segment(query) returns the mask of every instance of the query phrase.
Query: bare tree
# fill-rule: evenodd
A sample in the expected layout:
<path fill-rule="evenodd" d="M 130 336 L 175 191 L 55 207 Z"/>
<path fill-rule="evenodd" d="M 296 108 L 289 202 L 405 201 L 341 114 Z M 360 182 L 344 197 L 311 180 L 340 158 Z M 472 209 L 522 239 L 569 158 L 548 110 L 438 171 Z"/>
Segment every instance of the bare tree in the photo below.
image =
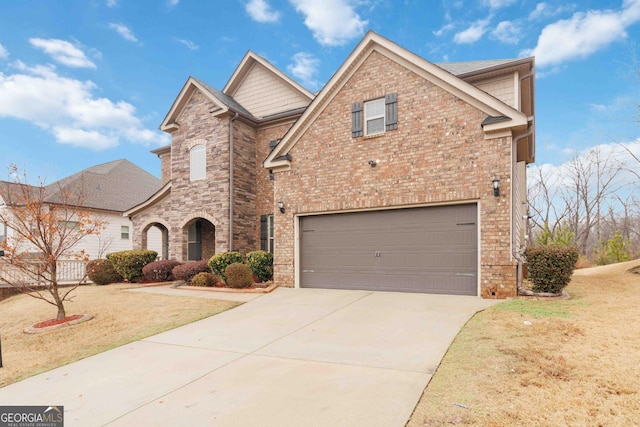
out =
<path fill-rule="evenodd" d="M 60 184 L 56 188 L 46 187 L 43 181 L 35 185 L 27 184 L 26 174 L 20 175 L 18 169 L 14 164 L 8 168 L 15 182 L 0 182 L 0 202 L 4 202 L 0 209 L 0 223 L 5 223 L 8 233 L 0 246 L 5 252 L 5 256 L 0 258 L 0 280 L 35 298 L 45 301 L 57 307 L 57 320 L 65 319 L 66 315 L 64 302 L 72 299 L 72 293 L 85 279 L 80 279 L 76 284 L 63 290 L 59 287 L 58 272 L 58 262 L 62 260 L 76 259 L 87 260 L 89 256 L 84 251 L 74 249 L 85 236 L 98 234 L 105 228 L 105 221 L 82 208 L 84 198 L 83 194 L 74 193 Z M 56 195 L 54 203 L 47 201 L 48 196 L 54 190 Z"/>

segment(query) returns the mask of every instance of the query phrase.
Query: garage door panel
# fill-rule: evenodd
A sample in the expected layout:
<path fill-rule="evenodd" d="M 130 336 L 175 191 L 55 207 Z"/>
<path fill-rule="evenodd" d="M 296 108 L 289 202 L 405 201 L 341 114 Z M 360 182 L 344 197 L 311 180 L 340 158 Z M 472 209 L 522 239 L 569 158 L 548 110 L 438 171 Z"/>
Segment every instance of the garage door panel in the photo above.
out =
<path fill-rule="evenodd" d="M 465 205 L 419 208 L 301 217 L 301 287 L 360 289 L 477 295 L 477 245 L 476 204 Z"/>

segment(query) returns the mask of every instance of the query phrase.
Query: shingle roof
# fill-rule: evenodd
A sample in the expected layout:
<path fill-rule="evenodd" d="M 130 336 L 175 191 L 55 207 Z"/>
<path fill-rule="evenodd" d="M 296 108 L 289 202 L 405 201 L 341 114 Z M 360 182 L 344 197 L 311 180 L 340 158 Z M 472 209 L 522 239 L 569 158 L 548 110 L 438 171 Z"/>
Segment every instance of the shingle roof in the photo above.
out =
<path fill-rule="evenodd" d="M 63 192 L 70 192 L 76 194 L 83 194 L 84 199 L 81 207 L 96 209 L 123 212 L 147 199 L 161 187 L 161 181 L 157 178 L 125 159 L 122 159 L 91 167 L 61 180 L 46 186 L 46 201 L 50 203 L 60 203 L 63 199 Z"/>
<path fill-rule="evenodd" d="M 201 85 L 207 90 L 217 99 L 228 107 L 250 118 L 254 118 L 253 115 L 240 104 L 231 97 L 216 89 L 204 82 L 192 76 L 193 79 Z"/>
<path fill-rule="evenodd" d="M 483 60 L 463 62 L 452 62 L 434 63 L 439 67 L 449 72 L 454 75 L 458 76 L 486 69 L 504 65 L 513 62 L 521 60 L 519 59 L 504 59 L 500 60 Z"/>

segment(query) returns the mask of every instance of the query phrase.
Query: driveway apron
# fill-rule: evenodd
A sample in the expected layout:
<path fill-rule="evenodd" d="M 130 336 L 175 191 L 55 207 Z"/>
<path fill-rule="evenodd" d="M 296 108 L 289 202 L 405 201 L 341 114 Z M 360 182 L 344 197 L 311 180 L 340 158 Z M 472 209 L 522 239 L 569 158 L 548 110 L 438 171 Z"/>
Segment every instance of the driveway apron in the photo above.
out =
<path fill-rule="evenodd" d="M 458 331 L 474 313 L 496 302 L 473 297 L 379 292 L 281 288 L 221 314 L 72 363 L 0 389 L 0 405 L 64 405 L 65 426 L 201 426 L 404 426 L 421 394 Z"/>

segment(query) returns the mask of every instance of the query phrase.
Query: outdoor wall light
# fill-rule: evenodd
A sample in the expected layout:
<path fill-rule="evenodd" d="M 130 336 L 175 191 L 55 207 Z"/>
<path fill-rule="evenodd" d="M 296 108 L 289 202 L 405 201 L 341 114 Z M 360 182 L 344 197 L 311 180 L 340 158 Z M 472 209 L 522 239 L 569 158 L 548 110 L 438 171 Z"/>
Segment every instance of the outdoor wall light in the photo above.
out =
<path fill-rule="evenodd" d="M 277 205 L 282 215 L 283 214 L 285 213 L 284 203 L 283 201 L 279 201 L 278 200 Z"/>
<path fill-rule="evenodd" d="M 500 195 L 500 179 L 496 177 L 492 180 L 493 186 L 493 188 L 494 196 L 497 197 Z"/>
<path fill-rule="evenodd" d="M 369 160 L 368 163 L 372 168 L 376 167 L 378 163 L 378 160 Z"/>

